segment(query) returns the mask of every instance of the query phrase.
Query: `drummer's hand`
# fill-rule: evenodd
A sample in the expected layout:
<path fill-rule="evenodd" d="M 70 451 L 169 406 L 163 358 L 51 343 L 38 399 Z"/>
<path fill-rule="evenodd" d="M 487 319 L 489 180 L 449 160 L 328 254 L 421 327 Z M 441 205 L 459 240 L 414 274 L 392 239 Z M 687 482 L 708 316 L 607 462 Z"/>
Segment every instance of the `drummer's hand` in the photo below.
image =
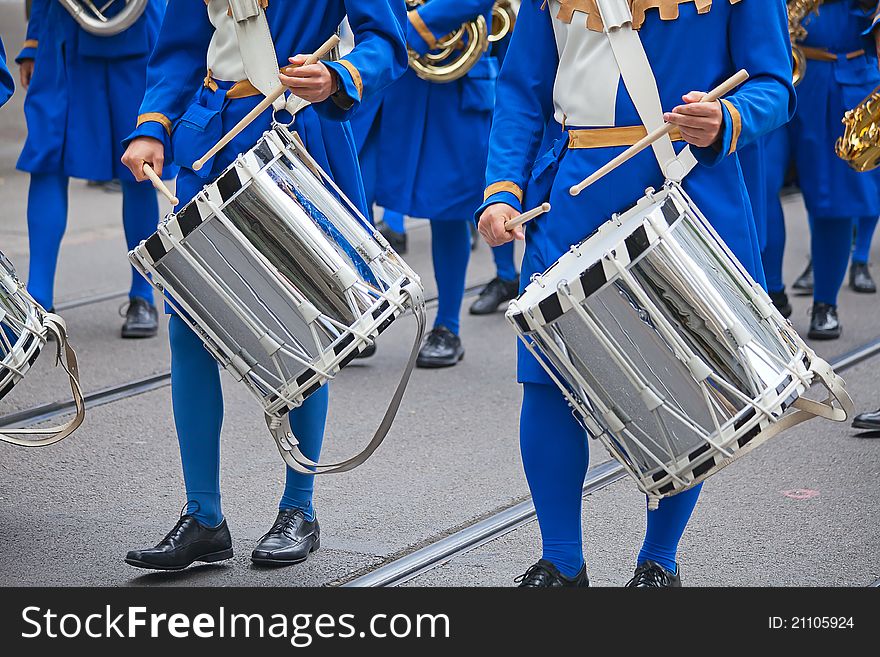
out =
<path fill-rule="evenodd" d="M 131 141 L 121 159 L 123 163 L 132 173 L 137 181 L 148 180 L 143 170 L 145 163 L 150 165 L 157 175 L 161 176 L 164 163 L 164 144 L 160 141 L 151 137 L 137 137 Z"/>
<path fill-rule="evenodd" d="M 721 134 L 723 121 L 723 113 L 720 101 L 708 102 L 700 102 L 705 93 L 693 91 L 682 98 L 685 104 L 675 107 L 672 112 L 664 114 L 664 120 L 678 126 L 684 139 L 688 143 L 698 147 L 708 147 L 714 144 Z"/>
<path fill-rule="evenodd" d="M 20 63 L 20 80 L 23 88 L 27 89 L 29 86 L 33 75 L 34 67 L 34 59 L 23 59 Z"/>
<path fill-rule="evenodd" d="M 325 100 L 338 90 L 338 82 L 336 76 L 326 65 L 320 62 L 315 64 L 302 66 L 308 57 L 304 55 L 288 58 L 292 66 L 284 68 L 286 73 L 279 74 L 279 80 L 297 96 L 312 103 L 319 103 Z"/>
<path fill-rule="evenodd" d="M 478 230 L 490 247 L 496 247 L 514 240 L 525 240 L 525 235 L 522 225 L 512 231 L 505 230 L 505 222 L 520 215 L 516 209 L 506 203 L 496 203 L 486 207 L 479 220 Z"/>

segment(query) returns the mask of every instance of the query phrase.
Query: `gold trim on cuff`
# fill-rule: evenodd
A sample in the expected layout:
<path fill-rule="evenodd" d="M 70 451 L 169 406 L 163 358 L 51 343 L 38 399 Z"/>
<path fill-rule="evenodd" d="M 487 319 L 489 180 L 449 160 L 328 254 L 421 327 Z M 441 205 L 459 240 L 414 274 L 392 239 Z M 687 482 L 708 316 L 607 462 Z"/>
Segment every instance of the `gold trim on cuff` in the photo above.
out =
<path fill-rule="evenodd" d="M 484 192 L 484 201 L 488 200 L 493 195 L 502 192 L 508 192 L 512 194 L 522 203 L 523 197 L 523 191 L 519 186 L 512 182 L 508 181 L 501 181 L 492 184 L 487 187 Z"/>
<path fill-rule="evenodd" d="M 730 150 L 727 154 L 730 155 L 736 152 L 738 143 L 742 130 L 742 118 L 738 109 L 727 99 L 721 99 L 721 101 L 727 108 L 731 116 L 733 122 L 732 129 L 732 134 Z"/>
<path fill-rule="evenodd" d="M 24 41 L 22 48 L 24 49 L 31 48 L 37 48 L 38 46 L 38 40 L 33 39 L 29 39 L 29 40 Z"/>
<path fill-rule="evenodd" d="M 139 126 L 146 122 L 159 122 L 170 136 L 172 128 L 172 123 L 170 119 L 162 113 L 154 112 L 150 112 L 139 115 L 137 121 L 137 126 Z"/>
<path fill-rule="evenodd" d="M 363 84 L 361 75 L 357 68 L 349 61 L 345 59 L 341 59 L 337 62 L 344 67 L 349 72 L 358 91 L 359 101 L 363 96 Z"/>
<path fill-rule="evenodd" d="M 435 49 L 437 46 L 437 39 L 422 19 L 417 10 L 408 11 L 408 17 L 409 21 L 413 26 L 421 37 L 425 40 L 430 49 Z"/>

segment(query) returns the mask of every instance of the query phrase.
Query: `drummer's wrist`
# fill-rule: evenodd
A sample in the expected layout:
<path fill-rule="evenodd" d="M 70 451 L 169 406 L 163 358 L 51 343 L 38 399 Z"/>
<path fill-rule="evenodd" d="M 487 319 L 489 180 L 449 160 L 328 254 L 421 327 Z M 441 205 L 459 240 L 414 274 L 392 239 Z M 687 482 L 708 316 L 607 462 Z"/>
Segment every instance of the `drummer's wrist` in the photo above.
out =
<path fill-rule="evenodd" d="M 338 72 L 333 67 L 328 67 L 333 81 L 332 86 L 333 90 L 329 97 L 337 107 L 344 111 L 351 109 L 355 102 L 346 92 L 345 87 L 341 80 Z"/>

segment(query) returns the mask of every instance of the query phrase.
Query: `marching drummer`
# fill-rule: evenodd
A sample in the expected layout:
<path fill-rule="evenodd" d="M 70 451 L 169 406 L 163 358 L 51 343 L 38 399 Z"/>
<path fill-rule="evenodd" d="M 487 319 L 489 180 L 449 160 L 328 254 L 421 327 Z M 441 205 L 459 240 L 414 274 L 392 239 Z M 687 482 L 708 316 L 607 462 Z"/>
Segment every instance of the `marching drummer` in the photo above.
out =
<path fill-rule="evenodd" d="M 171 160 L 181 166 L 176 193 L 183 204 L 226 168 L 238 154 L 251 148 L 271 123 L 271 109 L 264 112 L 197 172 L 191 167 L 280 82 L 312 105 L 298 113 L 292 126 L 321 167 L 331 174 L 344 193 L 366 212 L 362 185 L 348 119 L 364 99 L 400 76 L 407 64 L 402 4 L 388 0 L 335 0 L 318 4 L 310 3 L 210 0 L 205 4 L 188 0 L 171 0 L 147 73 L 147 87 L 137 128 L 127 140 L 124 161 L 140 180 L 145 162 L 159 173 Z M 219 446 L 223 407 L 218 365 L 180 316 L 171 316 L 172 400 L 187 493 L 187 508 L 171 532 L 156 547 L 129 552 L 125 561 L 137 567 L 171 570 L 183 569 L 196 561 L 218 561 L 232 557 L 231 536 L 222 511 L 219 484 Z M 252 552 L 253 562 L 280 565 L 302 562 L 319 547 L 320 530 L 312 501 L 313 475 L 301 475 L 288 468 L 277 519 Z M 319 460 L 328 403 L 327 386 L 323 386 L 288 416 L 302 452 L 310 459 Z M 347 13 L 357 46 L 340 61 L 304 65 L 306 54 L 313 52 L 334 33 Z M 236 23 L 246 23 L 255 29 L 237 30 Z M 266 27 L 272 38 L 256 36 Z"/>
<path fill-rule="evenodd" d="M 417 361 L 418 367 L 435 368 L 454 366 L 464 357 L 464 350 L 460 336 L 460 315 L 471 245 L 469 224 L 473 211 L 481 202 L 482 175 L 485 168 L 498 65 L 491 52 L 486 52 L 463 77 L 448 83 L 420 79 L 412 69 L 385 92 L 381 104 L 369 108 L 371 115 L 355 118 L 361 145 L 361 157 L 366 163 L 375 162 L 375 202 L 384 208 L 410 216 L 430 219 L 434 273 L 438 291 L 438 307 L 433 329 L 426 337 Z M 412 2 L 408 14 L 407 43 L 417 54 L 423 55 L 434 48 L 438 39 L 480 16 L 489 19 L 494 0 L 429 0 L 423 4 Z"/>
<path fill-rule="evenodd" d="M 20 66 L 21 84 L 27 91 L 24 107 L 27 124 L 27 138 L 16 168 L 30 173 L 27 213 L 30 260 L 27 291 L 47 310 L 54 307 L 54 284 L 59 252 L 67 221 L 69 177 L 106 181 L 119 178 L 123 190 L 122 215 L 127 247 L 132 248 L 155 232 L 160 214 L 156 193 L 149 182 L 139 183 L 120 162 L 122 139 L 128 134 L 137 116 L 137 105 L 145 90 L 145 70 L 161 24 L 165 1 L 150 0 L 139 18 L 125 31 L 112 35 L 95 28 L 88 31 L 78 24 L 60 1 L 34 0 L 24 45 L 16 60 Z M 132 269 L 128 308 L 121 332 L 122 338 L 143 338 L 155 336 L 159 327 L 150 284 Z M 104 10 L 111 21 L 126 5 L 117 1 Z M 173 178 L 173 168 L 165 176 Z"/>
<path fill-rule="evenodd" d="M 491 246 L 525 238 L 524 280 L 547 269 L 573 244 L 580 242 L 617 212 L 624 211 L 640 198 L 646 186 L 661 187 L 665 177 L 682 178 L 686 189 L 736 255 L 759 282 L 763 280 L 755 226 L 737 156 L 737 149 L 787 121 L 795 105 L 784 3 L 759 0 L 669 3 L 640 5 L 621 0 L 587 2 L 524 0 L 499 83 L 497 105 L 491 134 L 485 202 L 477 213 L 481 233 Z M 520 436 L 523 464 L 536 507 L 543 541 L 543 556 L 519 578 L 522 586 L 588 586 L 581 530 L 582 487 L 588 463 L 587 434 L 575 420 L 562 395 L 523 345 L 519 345 L 518 379 L 523 385 Z M 658 510 L 648 512 L 646 534 L 629 587 L 680 586 L 677 547 L 700 493 L 698 487 L 663 500 Z M 673 143 L 662 140 L 574 196 L 569 190 L 664 121 L 674 124 Z M 740 69 L 747 69 L 751 79 L 719 102 L 702 102 L 703 95 Z M 523 229 L 505 230 L 505 221 L 548 200 L 553 208 Z M 548 120 L 566 131 L 545 153 L 537 151 Z"/>

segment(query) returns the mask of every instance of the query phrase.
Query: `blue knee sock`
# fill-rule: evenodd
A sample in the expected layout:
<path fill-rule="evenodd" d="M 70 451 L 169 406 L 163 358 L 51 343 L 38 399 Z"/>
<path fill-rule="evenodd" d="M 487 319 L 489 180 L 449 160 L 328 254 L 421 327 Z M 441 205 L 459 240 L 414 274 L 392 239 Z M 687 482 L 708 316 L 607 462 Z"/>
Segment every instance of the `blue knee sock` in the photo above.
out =
<path fill-rule="evenodd" d="M 640 565 L 648 560 L 654 561 L 673 573 L 677 572 L 676 556 L 678 545 L 694 509 L 702 487 L 702 484 L 673 496 L 662 499 L 657 510 L 647 512 L 647 527 L 644 542 L 637 559 L 637 564 Z"/>
<path fill-rule="evenodd" d="M 223 417 L 223 401 L 218 365 L 201 341 L 178 316 L 173 315 L 170 320 L 172 402 L 187 495 L 187 512 L 203 524 L 212 527 L 218 525 L 222 519 L 219 479 L 220 457 L 220 435 Z"/>
<path fill-rule="evenodd" d="M 851 251 L 854 220 L 850 218 L 811 217 L 812 238 L 812 258 L 814 273 L 814 302 L 837 305 L 838 294 L 845 278 Z"/>
<path fill-rule="evenodd" d="M 852 257 L 852 262 L 865 264 L 869 261 L 872 239 L 880 217 L 873 216 L 862 217 L 857 220 L 855 245 Z"/>
<path fill-rule="evenodd" d="M 314 393 L 299 407 L 290 412 L 288 416 L 292 430 L 299 442 L 299 446 L 304 455 L 315 462 L 319 459 L 322 445 L 328 406 L 328 386 L 324 385 Z M 312 501 L 314 486 L 314 475 L 303 475 L 287 466 L 285 489 L 279 504 L 279 510 L 290 509 L 302 509 L 308 521 L 314 520 L 315 513 Z"/>
<path fill-rule="evenodd" d="M 581 515 L 582 503 L 582 489 L 589 461 L 587 435 L 574 418 L 561 392 L 555 386 L 527 383 L 523 385 L 523 399 L 520 423 L 520 445 L 524 469 L 537 512 L 543 547 L 543 558 L 551 562 L 567 577 L 574 577 L 584 564 Z"/>
<path fill-rule="evenodd" d="M 30 258 L 27 290 L 44 308 L 49 309 L 54 306 L 54 282 L 61 242 L 66 228 L 68 208 L 68 177 L 60 174 L 32 174 L 30 178 L 27 213 L 28 233 Z"/>
<path fill-rule="evenodd" d="M 159 208 L 156 192 L 148 181 L 141 183 L 124 181 L 121 183 L 123 198 L 123 223 L 127 246 L 130 251 L 156 231 L 159 217 Z M 152 302 L 153 298 L 152 288 L 149 282 L 132 268 L 131 270 L 132 280 L 130 291 L 130 297 L 138 297 L 146 299 Z"/>
<path fill-rule="evenodd" d="M 404 214 L 385 209 L 383 216 L 384 222 L 394 231 L 398 233 L 405 233 L 406 231 L 404 221 Z"/>
<path fill-rule="evenodd" d="M 508 281 L 512 281 L 519 277 L 514 260 L 514 242 L 509 243 L 493 248 L 492 251 L 493 257 L 496 267 L 497 276 L 503 280 Z"/>
<path fill-rule="evenodd" d="M 783 260 L 786 238 L 786 232 L 782 207 L 778 195 L 769 201 L 766 214 L 767 220 L 767 238 L 765 248 L 762 254 L 762 261 L 765 272 L 768 292 L 780 292 L 784 290 L 783 267 Z"/>
<path fill-rule="evenodd" d="M 432 240 L 432 254 L 435 279 L 438 290 L 438 309 L 434 327 L 444 326 L 457 335 L 460 329 L 460 314 L 464 291 L 467 268 L 470 255 L 470 235 L 468 221 L 431 220 Z"/>

